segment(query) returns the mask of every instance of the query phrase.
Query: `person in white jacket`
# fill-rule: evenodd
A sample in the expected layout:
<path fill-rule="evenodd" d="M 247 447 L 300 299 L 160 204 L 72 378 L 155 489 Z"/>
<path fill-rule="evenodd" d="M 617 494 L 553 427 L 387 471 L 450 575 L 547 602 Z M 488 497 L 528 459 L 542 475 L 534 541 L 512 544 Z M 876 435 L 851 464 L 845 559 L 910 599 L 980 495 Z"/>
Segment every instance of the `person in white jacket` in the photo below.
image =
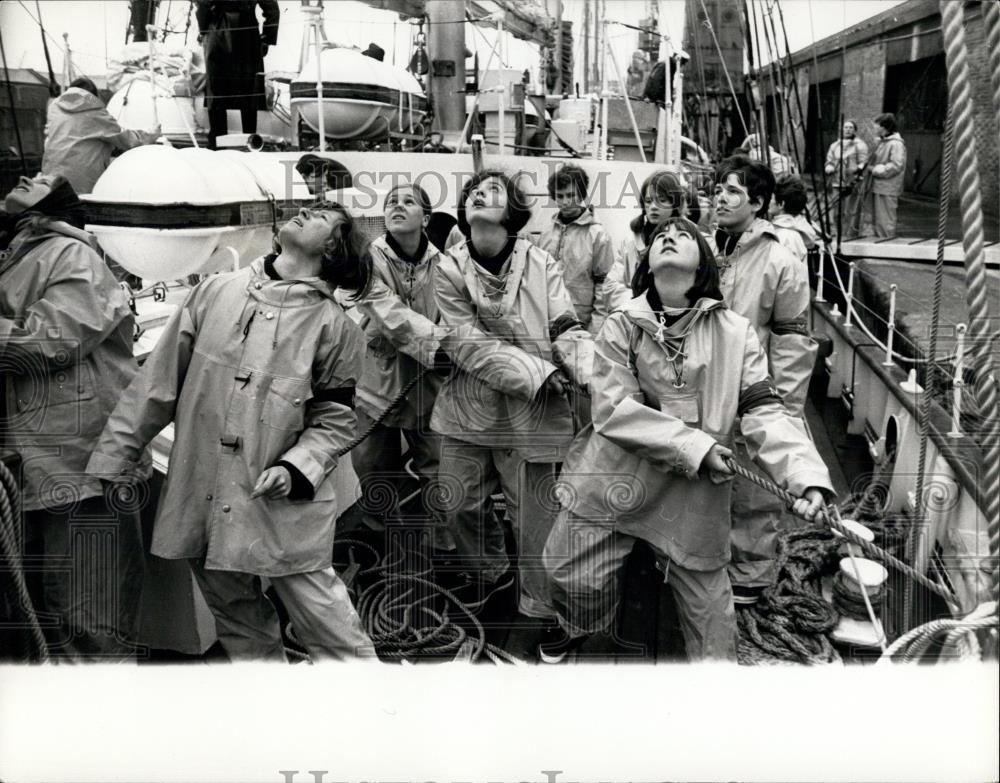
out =
<path fill-rule="evenodd" d="M 769 219 L 777 230 L 779 239 L 783 245 L 794 253 L 799 260 L 805 262 L 808 252 L 817 246 L 819 235 L 808 220 L 805 214 L 807 203 L 807 191 L 801 179 L 793 175 L 785 175 L 777 178 L 775 191 L 768 210 Z"/>
<path fill-rule="evenodd" d="M 734 156 L 721 162 L 716 173 L 716 211 L 719 228 L 714 238 L 719 259 L 722 289 L 727 306 L 752 322 L 768 360 L 769 371 L 786 408 L 797 417 L 804 417 L 805 399 L 814 364 L 816 344 L 808 332 L 809 285 L 807 268 L 782 244 L 773 225 L 764 219 L 775 189 L 775 178 L 767 167 L 744 156 Z M 733 491 L 732 560 L 728 566 L 737 602 L 752 603 L 774 576 L 777 535 L 788 523 L 782 503 L 748 481 L 736 479 Z M 734 451 L 739 462 L 753 470 L 747 446 L 737 439 Z"/>
<path fill-rule="evenodd" d="M 611 627 L 621 595 L 614 588 L 636 540 L 646 541 L 652 548 L 665 581 L 672 586 L 688 658 L 735 660 L 737 645 L 736 619 L 726 566 L 730 556 L 729 465 L 736 431 L 744 438 L 749 452 L 771 477 L 799 496 L 795 510 L 811 518 L 832 488 L 827 471 L 798 418 L 788 413 L 770 378 L 767 359 L 752 323 L 724 306 L 713 249 L 691 221 L 676 218 L 653 236 L 633 285 L 635 296 L 623 309 L 610 315 L 597 341 L 592 381 L 593 425 L 575 439 L 561 476 L 563 508 L 543 550 L 562 633 L 553 634 L 538 649 L 543 662 L 556 662 L 590 635 Z"/>
<path fill-rule="evenodd" d="M 906 145 L 898 132 L 894 115 L 887 113 L 877 116 L 873 122 L 878 139 L 869 162 L 866 191 L 863 196 L 862 235 L 875 235 L 879 238 L 890 238 L 896 235 L 898 201 L 904 185 L 907 157 Z"/>
<path fill-rule="evenodd" d="M 443 255 L 429 240 L 426 231 L 431 209 L 429 196 L 419 185 L 403 184 L 390 189 L 384 200 L 385 233 L 370 245 L 373 267 L 372 285 L 367 295 L 358 304 L 366 345 L 365 367 L 357 390 L 358 431 L 371 433 L 351 453 L 352 465 L 362 488 L 362 506 L 371 516 L 383 517 L 395 510 L 405 464 L 402 445 L 405 440 L 414 469 L 425 488 L 432 492 L 438 473 L 440 438 L 430 430 L 431 415 L 443 377 L 437 372 L 427 372 L 399 406 L 377 426 L 373 423 L 423 368 L 450 369 L 450 360 L 440 345 L 446 329 L 441 326 L 435 291 L 435 273 Z M 433 527 L 433 549 L 446 551 L 455 548 L 443 521 Z"/>
<path fill-rule="evenodd" d="M 520 613 L 534 618 L 553 618 L 541 554 L 556 512 L 551 495 L 564 454 L 578 428 L 567 393 L 570 384 L 584 391 L 589 383 L 594 341 L 576 315 L 557 260 L 518 234 L 531 217 L 523 192 L 507 174 L 489 169 L 474 176 L 463 188 L 458 209 L 459 222 L 468 240 L 453 247 L 439 264 L 434 278 L 442 324 L 449 329 L 441 344 L 456 366 L 439 391 L 430 427 L 442 436 L 439 480 L 446 488 L 444 510 L 464 574 L 458 589 L 473 604 L 513 581 L 503 528 L 492 511 L 491 495 L 503 491 L 517 547 Z"/>
<path fill-rule="evenodd" d="M 68 180 L 78 194 L 89 194 L 101 175 L 106 169 L 114 152 L 127 150 L 137 146 L 154 143 L 161 134 L 159 126 L 148 131 L 123 129 L 107 110 L 93 82 L 85 77 L 80 77 L 60 96 L 52 101 L 48 108 L 42 166 L 42 173 L 53 176 L 60 175 Z"/>

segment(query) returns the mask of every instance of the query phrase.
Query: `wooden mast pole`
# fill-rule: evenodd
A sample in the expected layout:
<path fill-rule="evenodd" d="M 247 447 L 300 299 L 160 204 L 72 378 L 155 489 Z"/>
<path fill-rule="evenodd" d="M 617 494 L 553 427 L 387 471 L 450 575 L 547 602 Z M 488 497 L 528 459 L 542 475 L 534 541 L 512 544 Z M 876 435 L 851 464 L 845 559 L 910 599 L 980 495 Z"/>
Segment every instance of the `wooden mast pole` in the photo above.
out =
<path fill-rule="evenodd" d="M 431 68 L 429 82 L 435 101 L 434 105 L 438 127 L 443 131 L 461 132 L 465 121 L 465 0 L 436 0 L 427 4 L 428 26 L 428 47 L 431 53 Z"/>

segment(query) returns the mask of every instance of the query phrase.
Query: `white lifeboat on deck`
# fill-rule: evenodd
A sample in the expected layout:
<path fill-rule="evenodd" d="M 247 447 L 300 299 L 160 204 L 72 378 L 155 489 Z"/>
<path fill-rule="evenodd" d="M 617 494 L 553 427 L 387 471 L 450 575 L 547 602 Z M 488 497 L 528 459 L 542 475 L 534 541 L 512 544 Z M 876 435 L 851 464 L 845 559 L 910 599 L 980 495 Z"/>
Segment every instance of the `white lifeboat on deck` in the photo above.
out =
<path fill-rule="evenodd" d="M 296 201 L 310 199 L 308 187 L 293 166 L 283 164 L 281 156 L 193 148 L 177 149 L 160 145 L 148 145 L 131 149 L 115 159 L 97 182 L 92 193 L 81 197 L 88 212 L 87 230 L 91 231 L 104 251 L 129 272 L 147 280 L 166 281 L 242 266 L 271 249 L 272 225 L 282 220 L 283 207 Z"/>
<path fill-rule="evenodd" d="M 323 105 L 324 133 L 327 138 L 342 140 L 380 138 L 388 133 L 423 134 L 422 123 L 430 106 L 417 79 L 404 69 L 373 59 L 356 50 L 343 48 L 332 48 L 323 51 L 320 59 L 323 88 Z M 302 71 L 291 83 L 291 105 L 297 108 L 302 119 L 309 128 L 318 133 L 320 108 L 316 88 L 316 62 L 314 57 L 304 65 Z"/>

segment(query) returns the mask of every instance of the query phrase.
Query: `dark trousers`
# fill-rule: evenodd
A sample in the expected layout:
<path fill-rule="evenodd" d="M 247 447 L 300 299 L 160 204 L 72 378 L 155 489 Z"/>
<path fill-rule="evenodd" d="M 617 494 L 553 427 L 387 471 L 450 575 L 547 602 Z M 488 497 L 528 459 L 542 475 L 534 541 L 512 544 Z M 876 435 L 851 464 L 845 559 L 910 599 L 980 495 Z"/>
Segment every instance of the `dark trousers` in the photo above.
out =
<path fill-rule="evenodd" d="M 25 512 L 25 550 L 23 563 L 30 595 L 52 658 L 107 660 L 134 658 L 137 620 L 144 568 L 138 513 L 121 502 L 101 496 L 75 502 L 64 508 L 46 509 Z"/>
<path fill-rule="evenodd" d="M 214 107 L 208 109 L 209 125 L 209 148 L 215 149 L 217 137 L 229 133 L 228 126 L 227 112 L 225 108 Z M 240 111 L 242 132 L 248 134 L 255 133 L 257 129 L 257 108 L 242 108 Z"/>

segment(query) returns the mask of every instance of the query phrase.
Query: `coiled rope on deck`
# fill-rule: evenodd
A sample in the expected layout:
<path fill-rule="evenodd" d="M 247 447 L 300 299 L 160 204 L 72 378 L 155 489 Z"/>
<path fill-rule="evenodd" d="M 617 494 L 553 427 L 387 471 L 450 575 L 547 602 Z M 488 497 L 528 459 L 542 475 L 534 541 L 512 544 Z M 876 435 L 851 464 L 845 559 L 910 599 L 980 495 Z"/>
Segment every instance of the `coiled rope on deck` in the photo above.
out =
<path fill-rule="evenodd" d="M 836 516 L 823 507 L 818 515 L 819 521 L 836 531 L 848 542 L 856 545 L 867 555 L 900 571 L 953 606 L 957 606 L 958 602 L 952 594 L 907 564 L 870 542 L 864 540 L 844 526 Z M 736 474 L 781 499 L 790 507 L 799 498 L 767 479 L 741 466 L 733 458 L 726 458 L 727 464 Z"/>
<path fill-rule="evenodd" d="M 763 591 L 760 601 L 752 607 L 736 611 L 741 638 L 737 650 L 737 661 L 742 664 L 779 663 L 785 662 L 819 664 L 840 662 L 840 657 L 826 636 L 838 623 L 838 613 L 822 597 L 819 582 L 821 576 L 830 571 L 837 559 L 836 550 L 843 541 L 818 525 L 785 532 L 778 537 L 775 582 Z"/>

